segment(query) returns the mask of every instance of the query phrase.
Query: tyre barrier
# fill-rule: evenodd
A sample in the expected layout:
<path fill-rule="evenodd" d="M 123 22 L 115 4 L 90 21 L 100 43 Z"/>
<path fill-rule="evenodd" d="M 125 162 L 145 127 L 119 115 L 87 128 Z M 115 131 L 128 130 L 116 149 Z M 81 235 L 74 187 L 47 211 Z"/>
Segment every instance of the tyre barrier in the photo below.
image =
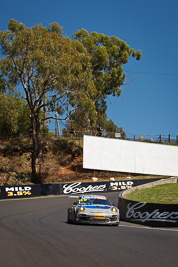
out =
<path fill-rule="evenodd" d="M 146 226 L 157 227 L 178 227 L 178 204 L 166 204 L 150 203 L 134 201 L 126 198 L 124 198 L 124 195 L 129 193 L 129 191 L 133 191 L 144 187 L 142 186 L 139 186 L 123 192 L 119 195 L 119 197 L 118 206 L 120 210 L 120 216 L 121 220 L 126 221 L 132 223 L 141 224 Z M 156 184 L 168 183 L 173 182 L 177 182 L 177 178 L 171 178 L 169 179 L 161 180 L 157 182 L 156 183 Z M 155 183 L 149 183 L 150 184 L 144 186 L 146 188 L 151 186 L 155 184 Z"/>

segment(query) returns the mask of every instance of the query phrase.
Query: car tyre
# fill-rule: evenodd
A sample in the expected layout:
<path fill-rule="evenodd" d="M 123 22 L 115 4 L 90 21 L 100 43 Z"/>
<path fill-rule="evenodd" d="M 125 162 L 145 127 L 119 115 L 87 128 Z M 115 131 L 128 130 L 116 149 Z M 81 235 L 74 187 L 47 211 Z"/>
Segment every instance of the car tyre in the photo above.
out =
<path fill-rule="evenodd" d="M 76 222 L 76 214 L 74 209 L 72 209 L 72 223 L 75 224 Z"/>
<path fill-rule="evenodd" d="M 69 214 L 69 210 L 68 209 L 67 218 L 67 223 L 70 224 L 72 223 L 72 219 L 71 221 Z"/>

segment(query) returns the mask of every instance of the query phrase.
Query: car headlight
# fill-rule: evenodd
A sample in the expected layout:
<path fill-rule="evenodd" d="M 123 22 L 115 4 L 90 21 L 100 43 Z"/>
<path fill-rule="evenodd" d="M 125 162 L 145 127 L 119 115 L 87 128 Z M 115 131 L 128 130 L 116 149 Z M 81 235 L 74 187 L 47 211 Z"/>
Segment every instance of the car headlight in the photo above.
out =
<path fill-rule="evenodd" d="M 111 210 L 113 213 L 117 213 L 117 208 L 113 207 L 112 206 Z"/>
<path fill-rule="evenodd" d="M 79 206 L 79 211 L 82 212 L 86 211 L 85 210 L 85 209 L 82 205 L 80 208 Z"/>

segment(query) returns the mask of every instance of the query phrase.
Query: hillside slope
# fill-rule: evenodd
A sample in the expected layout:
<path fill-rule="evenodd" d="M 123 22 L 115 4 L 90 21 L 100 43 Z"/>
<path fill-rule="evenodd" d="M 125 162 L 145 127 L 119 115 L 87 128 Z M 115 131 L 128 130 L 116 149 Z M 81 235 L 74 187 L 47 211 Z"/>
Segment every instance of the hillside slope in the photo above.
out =
<path fill-rule="evenodd" d="M 61 138 L 56 139 L 54 138 L 45 138 L 42 143 L 43 145 L 43 161 L 41 164 L 37 164 L 38 171 L 40 172 L 40 183 L 56 183 L 61 182 L 88 181 L 92 181 L 92 177 L 97 177 L 99 181 L 108 180 L 113 177 L 117 180 L 123 180 L 133 178 L 131 179 L 147 178 L 156 177 L 150 176 L 145 176 L 131 175 L 126 173 L 101 171 L 97 171 L 93 170 L 83 169 L 83 148 L 77 142 Z M 14 185 L 31 184 L 31 161 L 32 141 L 28 138 L 21 138 L 8 141 L 0 141 L 0 185 Z"/>

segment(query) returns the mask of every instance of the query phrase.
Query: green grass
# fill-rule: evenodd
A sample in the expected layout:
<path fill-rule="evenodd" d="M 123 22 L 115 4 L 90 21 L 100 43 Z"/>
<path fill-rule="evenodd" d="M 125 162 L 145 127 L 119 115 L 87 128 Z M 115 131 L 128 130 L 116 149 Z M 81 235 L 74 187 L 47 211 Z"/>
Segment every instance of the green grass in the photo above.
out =
<path fill-rule="evenodd" d="M 170 204 L 178 204 L 178 183 L 174 183 L 172 184 L 168 184 L 160 185 L 149 188 L 137 190 L 123 196 L 125 197 L 132 200 L 143 202 L 153 203 Z"/>

